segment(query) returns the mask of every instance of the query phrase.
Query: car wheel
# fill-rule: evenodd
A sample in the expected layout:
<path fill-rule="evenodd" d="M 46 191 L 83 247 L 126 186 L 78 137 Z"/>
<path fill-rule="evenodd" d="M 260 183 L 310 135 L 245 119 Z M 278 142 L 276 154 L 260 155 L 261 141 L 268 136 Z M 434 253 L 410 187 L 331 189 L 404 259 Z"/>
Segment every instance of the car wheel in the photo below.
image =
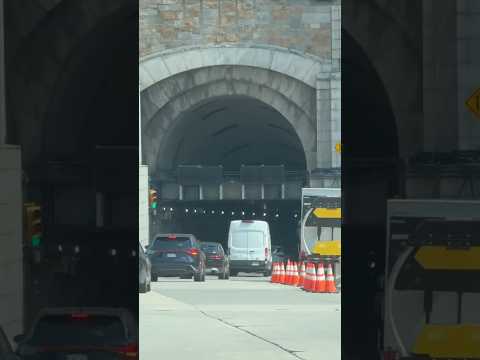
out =
<path fill-rule="evenodd" d="M 232 276 L 238 276 L 238 271 L 231 271 L 230 274 Z"/>
<path fill-rule="evenodd" d="M 156 275 L 151 275 L 151 281 L 153 282 L 157 282 L 158 278 L 158 276 Z"/>
<path fill-rule="evenodd" d="M 151 284 L 149 283 L 147 287 L 147 292 L 150 292 L 151 290 Z"/>
<path fill-rule="evenodd" d="M 142 283 L 144 284 L 139 284 L 139 293 L 146 293 L 147 291 L 147 287 L 146 283 Z"/>
<path fill-rule="evenodd" d="M 225 279 L 225 274 L 226 276 L 225 269 L 223 272 L 218 274 L 218 279 L 223 280 L 221 279 Z"/>

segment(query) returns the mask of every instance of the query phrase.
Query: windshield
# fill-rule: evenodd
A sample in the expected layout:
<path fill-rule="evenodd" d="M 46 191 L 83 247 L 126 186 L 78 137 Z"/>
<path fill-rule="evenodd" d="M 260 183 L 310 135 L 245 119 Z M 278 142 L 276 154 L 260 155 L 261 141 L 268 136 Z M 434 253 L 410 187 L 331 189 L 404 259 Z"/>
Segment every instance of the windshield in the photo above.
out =
<path fill-rule="evenodd" d="M 54 346 L 96 346 L 103 347 L 121 345 L 125 343 L 126 339 L 126 330 L 120 318 L 112 316 L 91 315 L 86 318 L 74 318 L 70 315 L 53 315 L 42 318 L 35 327 L 33 336 L 29 342 L 31 345 Z"/>
<path fill-rule="evenodd" d="M 158 237 L 152 245 L 150 249 L 154 250 L 175 249 L 186 249 L 191 247 L 191 245 L 190 238 L 186 237 L 179 237 L 172 239 L 171 239 L 167 237 Z"/>
<path fill-rule="evenodd" d="M 202 251 L 203 251 L 206 253 L 216 253 L 220 252 L 219 246 L 216 244 L 202 244 L 201 247 Z"/>

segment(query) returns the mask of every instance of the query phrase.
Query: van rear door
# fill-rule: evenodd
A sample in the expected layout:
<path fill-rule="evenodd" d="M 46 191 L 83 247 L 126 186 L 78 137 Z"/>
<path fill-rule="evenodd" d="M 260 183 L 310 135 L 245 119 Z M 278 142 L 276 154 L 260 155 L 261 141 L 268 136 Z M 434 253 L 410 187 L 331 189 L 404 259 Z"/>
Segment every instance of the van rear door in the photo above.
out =
<path fill-rule="evenodd" d="M 248 253 L 248 260 L 253 261 L 265 261 L 265 234 L 260 231 L 247 231 Z"/>
<path fill-rule="evenodd" d="M 232 235 L 230 250 L 230 260 L 248 260 L 248 239 L 246 231 L 233 231 L 231 237 Z"/>

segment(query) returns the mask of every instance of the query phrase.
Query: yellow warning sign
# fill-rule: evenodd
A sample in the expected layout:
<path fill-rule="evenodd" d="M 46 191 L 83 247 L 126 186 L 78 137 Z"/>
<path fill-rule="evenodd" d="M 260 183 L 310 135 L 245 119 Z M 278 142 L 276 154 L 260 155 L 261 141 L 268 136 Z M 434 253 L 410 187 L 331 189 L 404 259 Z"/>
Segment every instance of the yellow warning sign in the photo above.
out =
<path fill-rule="evenodd" d="M 335 149 L 337 153 L 341 153 L 342 149 L 342 145 L 341 143 L 337 143 L 335 146 Z"/>
<path fill-rule="evenodd" d="M 480 89 L 478 89 L 466 100 L 466 105 L 469 109 L 473 113 L 479 118 L 480 118 Z"/>
<path fill-rule="evenodd" d="M 336 219 L 340 219 L 341 217 L 341 208 L 316 208 L 314 211 L 315 216 L 318 218 Z"/>

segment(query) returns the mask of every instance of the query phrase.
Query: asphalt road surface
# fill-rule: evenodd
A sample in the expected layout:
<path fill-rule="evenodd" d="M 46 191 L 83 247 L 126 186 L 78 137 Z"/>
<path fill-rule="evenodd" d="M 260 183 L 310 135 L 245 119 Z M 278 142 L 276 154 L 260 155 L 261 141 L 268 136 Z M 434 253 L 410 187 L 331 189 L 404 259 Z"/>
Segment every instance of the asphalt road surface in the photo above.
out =
<path fill-rule="evenodd" d="M 159 278 L 158 282 L 152 284 L 152 291 L 146 294 L 140 294 L 139 304 L 140 360 L 168 359 L 185 360 L 290 360 L 294 359 L 313 360 L 340 360 L 341 322 L 341 301 L 340 294 L 314 294 L 305 292 L 298 288 L 276 284 L 271 284 L 267 278 L 254 275 L 229 278 L 231 280 L 219 280 L 215 277 L 208 276 L 206 282 L 202 283 L 174 278 Z"/>

